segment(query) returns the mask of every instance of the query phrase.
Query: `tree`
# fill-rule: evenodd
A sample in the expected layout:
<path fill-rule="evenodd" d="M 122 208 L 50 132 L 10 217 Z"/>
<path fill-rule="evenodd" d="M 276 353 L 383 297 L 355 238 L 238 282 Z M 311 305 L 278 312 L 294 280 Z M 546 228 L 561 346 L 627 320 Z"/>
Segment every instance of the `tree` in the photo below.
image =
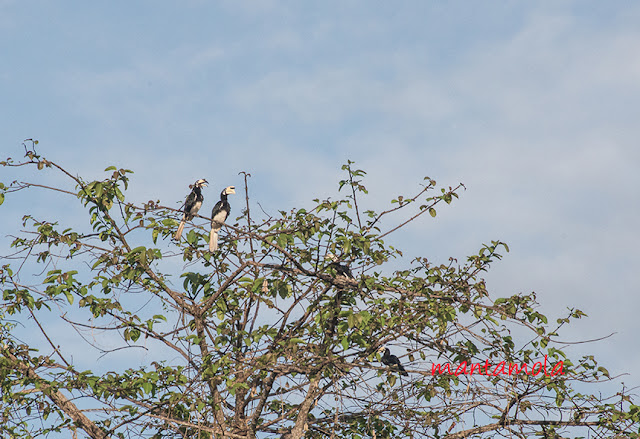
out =
<path fill-rule="evenodd" d="M 429 177 L 413 197 L 397 197 L 386 211 L 361 210 L 366 201 L 365 174 L 350 161 L 342 167 L 346 177 L 338 185 L 348 195 L 336 200 L 315 200 L 312 209 L 299 208 L 257 220 L 252 214 L 245 173 L 245 206 L 235 224 L 229 218 L 217 253 L 208 252 L 209 217 L 199 215 L 188 227 L 184 243 L 172 240 L 181 213 L 154 200 L 138 206 L 125 198 L 131 171 L 108 166 L 104 180 L 86 181 L 37 153 L 35 141 L 25 143 L 25 159 L 0 162 L 5 167 L 34 167 L 42 172 L 59 172 L 70 182 L 65 188 L 25 182 L 0 184 L 0 202 L 17 194 L 27 198 L 34 188 L 56 192 L 81 205 L 90 226 L 82 230 L 29 214 L 23 218 L 24 230 L 13 237 L 13 254 L 4 256 L 0 276 L 2 290 L 0 342 L 1 432 L 17 438 L 46 437 L 53 432 L 97 438 L 121 437 L 183 438 L 443 438 L 478 436 L 553 437 L 590 431 L 593 436 L 638 437 L 640 411 L 625 391 L 603 398 L 587 384 L 610 381 L 609 373 L 590 356 L 572 360 L 562 350 L 558 329 L 585 314 L 574 308 L 552 325 L 540 311 L 534 293 L 492 299 L 481 276 L 508 246 L 495 240 L 461 264 L 453 259 L 442 265 L 421 256 L 409 261 L 384 238 L 410 222 L 436 215 L 436 208 L 457 198 L 461 186 L 438 189 Z M 66 336 L 60 324 L 83 337 L 82 351 L 58 340 Z M 95 372 L 83 365 L 81 355 L 102 355 Z M 132 353 L 142 348 L 147 352 L 142 362 Z M 28 271 L 38 278 L 36 285 L 25 280 Z M 381 353 L 385 345 L 398 359 Z M 382 222 L 395 224 L 383 230 Z"/>

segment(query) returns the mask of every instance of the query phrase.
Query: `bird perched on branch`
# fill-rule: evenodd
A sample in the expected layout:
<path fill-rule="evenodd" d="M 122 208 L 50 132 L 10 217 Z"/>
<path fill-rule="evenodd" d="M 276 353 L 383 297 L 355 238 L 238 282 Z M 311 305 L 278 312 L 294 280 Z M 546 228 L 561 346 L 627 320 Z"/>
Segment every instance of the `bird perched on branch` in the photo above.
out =
<path fill-rule="evenodd" d="M 336 285 L 336 293 L 332 301 L 332 308 L 330 312 L 330 317 L 327 323 L 327 327 L 326 332 L 329 338 L 333 338 L 336 327 L 338 323 L 338 319 L 341 309 L 344 290 L 343 285 L 345 277 L 350 280 L 354 280 L 353 275 L 348 267 L 339 263 L 339 258 L 332 253 L 327 253 L 324 258 L 331 261 L 326 267 L 332 268 L 335 272 L 335 277 L 336 281 L 340 281 Z"/>
<path fill-rule="evenodd" d="M 384 365 L 389 366 L 392 370 L 396 370 L 403 376 L 409 376 L 405 369 L 400 362 L 397 356 L 391 354 L 389 349 L 383 346 L 378 349 L 378 353 L 379 352 L 383 353 L 381 360 Z"/>
<path fill-rule="evenodd" d="M 217 202 L 212 210 L 211 217 L 211 227 L 209 245 L 209 250 L 212 252 L 218 250 L 218 233 L 222 227 L 222 225 L 226 220 L 231 210 L 230 204 L 227 200 L 227 196 L 231 194 L 235 194 L 235 186 L 229 186 L 222 191 L 220 197 L 220 201 Z"/>
<path fill-rule="evenodd" d="M 338 276 L 343 276 L 350 279 L 355 279 L 349 267 L 345 265 L 339 263 L 339 258 L 332 253 L 328 253 L 325 258 L 332 262 L 328 266 L 333 268 Z"/>
<path fill-rule="evenodd" d="M 201 191 L 202 187 L 206 187 L 208 183 L 206 179 L 200 179 L 190 186 L 192 189 L 191 193 L 187 197 L 183 209 L 183 217 L 174 236 L 176 240 L 180 240 L 186 221 L 191 221 L 201 208 L 204 198 Z"/>

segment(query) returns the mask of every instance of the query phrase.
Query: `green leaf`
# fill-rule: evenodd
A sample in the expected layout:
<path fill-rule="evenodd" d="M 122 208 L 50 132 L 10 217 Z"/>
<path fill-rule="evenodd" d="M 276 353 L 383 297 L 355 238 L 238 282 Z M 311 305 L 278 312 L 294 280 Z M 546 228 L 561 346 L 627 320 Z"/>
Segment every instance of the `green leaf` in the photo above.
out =
<path fill-rule="evenodd" d="M 143 382 L 142 385 L 142 389 L 143 389 L 145 393 L 150 394 L 153 388 L 153 386 L 151 383 L 147 382 Z"/>
<path fill-rule="evenodd" d="M 429 213 L 432 217 L 436 217 L 436 210 L 433 208 L 429 208 Z"/>
<path fill-rule="evenodd" d="M 117 199 L 122 202 L 124 202 L 125 198 L 124 196 L 118 187 L 116 187 L 115 190 Z"/>
<path fill-rule="evenodd" d="M 136 341 L 138 340 L 141 334 L 139 329 L 135 328 L 131 328 L 130 335 L 130 339 L 135 342 Z"/>
<path fill-rule="evenodd" d="M 597 370 L 602 373 L 605 377 L 610 378 L 610 377 L 609 373 L 607 369 L 601 366 L 599 366 Z"/>

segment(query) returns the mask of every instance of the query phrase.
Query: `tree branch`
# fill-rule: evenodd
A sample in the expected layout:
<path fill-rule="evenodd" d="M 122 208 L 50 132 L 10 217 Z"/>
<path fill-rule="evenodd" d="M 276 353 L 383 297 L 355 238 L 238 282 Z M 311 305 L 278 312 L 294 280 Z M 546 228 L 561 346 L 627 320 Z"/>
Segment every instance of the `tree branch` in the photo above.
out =
<path fill-rule="evenodd" d="M 50 400 L 74 421 L 74 423 L 84 430 L 92 439 L 107 439 L 108 435 L 91 420 L 72 402 L 62 393 L 56 389 L 38 375 L 33 367 L 18 358 L 10 352 L 8 346 L 1 350 L 5 356 L 10 360 L 15 369 L 20 371 L 29 378 L 40 383 L 39 391 L 48 396 Z"/>

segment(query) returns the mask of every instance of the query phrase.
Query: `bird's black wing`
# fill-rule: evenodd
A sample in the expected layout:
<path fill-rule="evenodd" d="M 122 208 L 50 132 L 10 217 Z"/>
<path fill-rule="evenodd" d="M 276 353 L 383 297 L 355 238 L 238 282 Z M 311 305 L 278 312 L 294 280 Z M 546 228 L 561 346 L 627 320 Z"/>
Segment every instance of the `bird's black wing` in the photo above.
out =
<path fill-rule="evenodd" d="M 403 366 L 397 358 L 396 356 L 397 364 L 396 366 L 400 374 L 404 376 L 408 376 L 408 374 Z"/>
<path fill-rule="evenodd" d="M 398 371 L 402 376 L 407 376 L 408 374 L 397 356 L 390 354 L 389 348 L 385 350 L 384 354 L 381 359 L 382 363 L 389 367 Z"/>
<path fill-rule="evenodd" d="M 187 219 L 189 220 L 193 218 L 192 211 L 192 210 L 195 206 L 197 201 L 197 194 L 193 190 L 188 196 L 185 202 L 184 208 L 183 211 Z"/>
<path fill-rule="evenodd" d="M 215 204 L 215 205 L 212 210 L 211 214 L 212 224 L 217 221 L 219 222 L 219 221 L 223 222 L 225 221 L 229 211 L 230 211 L 230 207 L 225 209 L 225 204 L 229 204 L 221 200 Z M 215 217 L 222 213 L 223 212 L 225 213 L 224 218 L 215 219 L 217 218 Z"/>
<path fill-rule="evenodd" d="M 330 265 L 336 272 L 337 275 L 346 277 L 351 279 L 355 279 L 349 267 L 343 265 L 336 262 L 332 262 Z"/>

